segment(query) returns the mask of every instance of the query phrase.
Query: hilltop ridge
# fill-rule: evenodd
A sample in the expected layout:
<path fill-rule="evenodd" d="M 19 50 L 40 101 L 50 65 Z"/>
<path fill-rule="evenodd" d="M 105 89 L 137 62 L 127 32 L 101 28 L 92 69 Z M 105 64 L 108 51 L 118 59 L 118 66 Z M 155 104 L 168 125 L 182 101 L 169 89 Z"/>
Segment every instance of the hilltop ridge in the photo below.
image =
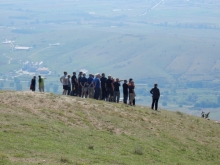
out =
<path fill-rule="evenodd" d="M 177 164 L 181 165 L 186 164 L 209 164 L 211 165 L 220 163 L 219 157 L 220 153 L 219 147 L 220 137 L 219 125 L 212 121 L 181 113 L 162 110 L 158 112 L 153 111 L 147 107 L 141 106 L 127 106 L 123 104 L 110 103 L 91 99 L 87 99 L 44 93 L 0 91 L 0 120 L 1 124 L 0 139 L 0 164 L 63 164 L 133 164 L 137 165 L 152 164 Z"/>

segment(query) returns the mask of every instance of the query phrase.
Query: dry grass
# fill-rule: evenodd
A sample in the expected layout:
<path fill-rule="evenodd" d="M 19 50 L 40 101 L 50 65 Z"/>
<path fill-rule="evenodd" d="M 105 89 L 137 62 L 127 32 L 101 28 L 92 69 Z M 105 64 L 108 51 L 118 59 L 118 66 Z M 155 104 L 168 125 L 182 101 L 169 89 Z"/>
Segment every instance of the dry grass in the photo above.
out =
<path fill-rule="evenodd" d="M 138 106 L 134 107 L 127 106 L 123 104 L 119 104 L 93 100 L 94 99 L 84 99 L 76 97 L 63 96 L 46 93 L 20 92 L 13 92 L 5 91 L 0 93 L 0 112 L 4 119 L 0 123 L 3 132 L 14 133 L 20 134 L 26 131 L 30 131 L 34 128 L 51 132 L 57 132 L 66 135 L 73 133 L 75 129 L 86 131 L 92 139 L 99 130 L 100 136 L 100 144 L 95 141 L 89 140 L 85 147 L 90 149 L 91 145 L 95 152 L 102 144 L 108 152 L 112 151 L 114 145 L 119 150 L 117 142 L 107 143 L 103 141 L 109 137 L 101 138 L 103 133 L 107 136 L 115 136 L 112 138 L 122 138 L 125 140 L 121 140 L 121 145 L 122 153 L 126 155 L 129 149 L 129 153 L 133 153 L 143 156 L 143 160 L 148 159 L 153 160 L 159 164 L 168 161 L 162 161 L 162 159 L 170 159 L 171 162 L 178 162 L 181 155 L 186 155 L 180 164 L 185 164 L 184 161 L 193 163 L 197 161 L 201 154 L 208 154 L 210 158 L 204 162 L 208 164 L 214 162 L 218 162 L 218 156 L 220 152 L 219 148 L 220 136 L 219 124 L 211 120 L 207 120 L 177 112 L 171 112 L 163 110 L 160 112 L 151 111 L 148 107 L 142 107 Z M 29 162 L 34 163 L 39 162 L 39 159 L 27 158 L 26 153 L 23 157 L 9 155 L 10 161 L 19 162 Z M 45 153 L 48 162 L 56 164 L 55 158 L 48 153 Z M 73 161 L 68 157 L 63 157 L 56 162 L 68 163 Z M 155 157 L 155 153 L 160 153 L 160 161 Z M 53 127 L 44 122 L 55 123 Z M 86 159 L 82 162 L 90 162 L 91 160 Z M 57 126 L 61 123 L 64 127 Z M 16 117 L 22 119 L 17 121 Z M 131 144 L 126 144 L 129 140 Z M 13 126 L 18 129 L 12 129 Z M 94 130 L 96 133 L 90 133 Z M 138 147 L 134 147 L 136 143 Z M 173 158 L 174 154 L 177 158 Z M 69 129 L 67 131 L 65 127 Z M 99 160 L 103 163 L 104 161 Z"/>

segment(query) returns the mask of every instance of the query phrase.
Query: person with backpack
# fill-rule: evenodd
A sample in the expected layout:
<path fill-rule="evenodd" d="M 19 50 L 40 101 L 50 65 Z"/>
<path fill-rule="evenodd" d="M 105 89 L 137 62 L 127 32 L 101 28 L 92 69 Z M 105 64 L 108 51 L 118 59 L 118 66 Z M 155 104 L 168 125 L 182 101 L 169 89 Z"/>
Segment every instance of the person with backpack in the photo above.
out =
<path fill-rule="evenodd" d="M 158 103 L 160 96 L 160 90 L 157 88 L 158 84 L 154 84 L 154 88 L 151 89 L 150 92 L 152 95 L 152 104 L 151 109 L 154 110 L 154 105 L 155 107 L 156 112 L 158 108 Z"/>

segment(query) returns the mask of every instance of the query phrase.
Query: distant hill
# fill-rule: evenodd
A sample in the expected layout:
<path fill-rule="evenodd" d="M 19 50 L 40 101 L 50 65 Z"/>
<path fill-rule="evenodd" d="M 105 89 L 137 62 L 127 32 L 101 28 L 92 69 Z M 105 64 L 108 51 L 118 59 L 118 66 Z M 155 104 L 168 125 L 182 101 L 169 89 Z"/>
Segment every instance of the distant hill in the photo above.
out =
<path fill-rule="evenodd" d="M 0 91 L 0 119 L 1 123 L 0 138 L 0 163 L 5 165 L 14 164 L 30 165 L 33 164 L 81 164 L 122 164 L 127 165 L 136 164 L 140 165 L 151 164 L 179 164 L 183 165 L 206 164 L 214 165 L 220 163 L 219 157 L 220 153 L 219 147 L 220 137 L 219 125 L 213 121 L 200 118 L 184 114 L 180 112 L 172 112 L 164 110 L 157 112 L 151 110 L 147 107 L 139 106 L 133 107 L 120 104 L 111 103 L 89 99 L 83 99 L 76 97 L 61 96 L 48 93 L 16 92 Z"/>
<path fill-rule="evenodd" d="M 5 44 L 0 44 L 0 67 L 2 75 L 20 68 L 22 64 L 18 62 L 27 60 L 35 62 L 44 61 L 45 65 L 50 68 L 53 73 L 62 73 L 65 69 L 70 73 L 76 70 L 85 69 L 92 73 L 103 72 L 121 78 L 127 78 L 132 77 L 140 82 L 155 81 L 162 83 L 215 82 L 219 80 L 220 67 L 219 52 L 220 52 L 219 33 L 220 26 L 219 19 L 218 1 L 204 0 L 205 1 L 192 0 L 188 1 L 184 0 L 148 1 L 142 0 L 136 1 L 132 0 L 126 1 L 100 1 L 96 0 L 92 1 L 60 1 L 55 3 L 50 0 L 46 1 L 30 1 L 32 2 L 10 0 L 10 1 L 0 3 L 1 25 L 0 23 L 1 40 L 9 39 L 13 40 L 15 45 L 30 47 L 32 49 L 25 51 L 15 51 L 11 45 Z M 10 65 L 7 61 L 12 58 Z M 56 43 L 60 44 L 56 46 L 52 46 Z"/>

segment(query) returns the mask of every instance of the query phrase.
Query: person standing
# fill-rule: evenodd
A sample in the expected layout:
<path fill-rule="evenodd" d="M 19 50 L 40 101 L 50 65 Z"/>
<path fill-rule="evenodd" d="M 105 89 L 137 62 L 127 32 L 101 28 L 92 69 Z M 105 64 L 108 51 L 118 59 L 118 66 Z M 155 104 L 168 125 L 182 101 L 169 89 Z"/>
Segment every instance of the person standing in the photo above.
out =
<path fill-rule="evenodd" d="M 93 98 L 94 96 L 94 89 L 93 78 L 92 74 L 89 74 L 89 78 L 87 79 L 88 87 L 88 92 L 89 98 Z"/>
<path fill-rule="evenodd" d="M 68 75 L 68 86 L 67 95 L 70 95 L 71 89 L 71 79 L 70 81 L 71 77 L 72 76 Z"/>
<path fill-rule="evenodd" d="M 127 80 L 124 80 L 123 87 L 123 100 L 124 104 L 127 104 L 128 96 L 128 87 Z"/>
<path fill-rule="evenodd" d="M 113 100 L 113 90 L 114 86 L 113 88 L 113 82 L 111 76 L 109 75 L 107 80 L 106 81 L 105 85 L 106 87 L 107 94 L 106 101 L 112 102 Z"/>
<path fill-rule="evenodd" d="M 130 77 L 128 85 L 129 87 L 131 85 L 131 81 L 133 81 L 132 77 L 131 79 Z M 133 102 L 133 106 L 135 106 L 135 98 L 134 96 Z M 135 89 L 135 84 L 133 84 L 134 86 Z"/>
<path fill-rule="evenodd" d="M 36 76 L 34 76 L 31 81 L 30 89 L 31 89 L 34 93 L 36 89 Z"/>
<path fill-rule="evenodd" d="M 67 73 L 68 72 L 64 71 L 64 74 L 61 78 L 60 76 L 60 81 L 63 85 L 63 93 L 61 94 L 66 95 L 67 94 L 68 88 L 68 80 Z"/>
<path fill-rule="evenodd" d="M 105 73 L 102 73 L 102 77 L 100 78 L 101 84 L 101 92 L 102 90 L 101 94 L 102 92 L 101 100 L 105 100 L 106 98 L 106 89 L 105 85 L 107 78 L 105 77 Z"/>
<path fill-rule="evenodd" d="M 96 74 L 96 76 L 94 80 L 94 86 L 95 90 L 94 99 L 98 100 L 99 98 L 101 87 L 100 78 L 100 74 Z"/>
<path fill-rule="evenodd" d="M 134 105 L 133 102 L 134 99 L 136 94 L 135 95 L 134 87 L 135 89 L 134 83 L 135 82 L 131 81 L 129 87 L 128 85 L 129 91 L 129 103 L 131 106 Z"/>
<path fill-rule="evenodd" d="M 120 92 L 119 88 L 121 85 L 120 86 L 120 81 L 123 81 L 118 79 L 120 78 L 116 78 L 116 80 L 113 84 L 114 88 L 114 102 L 120 103 L 119 102 L 120 96 Z"/>
<path fill-rule="evenodd" d="M 77 96 L 78 88 L 78 81 L 76 76 L 76 72 L 73 72 L 73 76 L 71 77 L 72 89 L 72 96 Z"/>
<path fill-rule="evenodd" d="M 160 95 L 160 90 L 157 88 L 158 84 L 154 84 L 154 88 L 151 89 L 150 92 L 152 95 L 152 104 L 151 108 L 153 111 L 154 107 L 155 105 L 155 109 L 156 111 L 158 107 L 158 103 Z"/>
<path fill-rule="evenodd" d="M 42 75 L 37 76 L 39 77 L 38 83 L 39 85 L 39 90 L 40 92 L 44 92 L 44 79 L 47 79 L 40 76 Z"/>
<path fill-rule="evenodd" d="M 78 96 L 81 97 L 82 92 L 82 88 L 80 84 L 82 76 L 82 71 L 80 71 L 78 77 Z"/>
<path fill-rule="evenodd" d="M 83 99 L 84 95 L 86 99 L 87 97 L 87 89 L 88 91 L 87 86 L 87 82 L 86 73 L 83 73 L 83 77 L 81 78 L 80 85 L 82 90 L 82 94 L 81 95 Z"/>

